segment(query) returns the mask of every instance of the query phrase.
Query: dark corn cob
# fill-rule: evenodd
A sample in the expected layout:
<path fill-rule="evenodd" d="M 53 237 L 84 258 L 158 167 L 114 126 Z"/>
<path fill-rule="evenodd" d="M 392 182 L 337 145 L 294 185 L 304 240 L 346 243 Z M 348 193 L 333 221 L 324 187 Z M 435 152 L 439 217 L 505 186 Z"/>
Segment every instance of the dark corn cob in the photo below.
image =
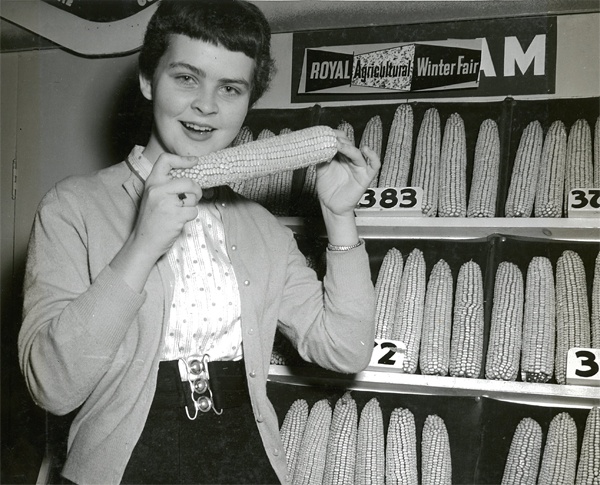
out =
<path fill-rule="evenodd" d="M 385 471 L 386 479 L 385 481 L 386 485 L 418 485 L 418 472 L 417 453 L 416 430 L 414 416 L 410 410 L 402 408 L 396 408 L 391 413 L 387 431 L 386 446 L 386 462 Z"/>
<path fill-rule="evenodd" d="M 505 205 L 505 213 L 506 217 L 528 217 L 532 216 L 535 197 L 543 144 L 543 131 L 540 123 L 537 120 L 530 123 L 525 129 L 522 134 L 515 158 L 511 179 Z"/>
<path fill-rule="evenodd" d="M 556 339 L 556 304 L 554 278 L 552 265 L 549 259 L 545 257 L 534 257 L 529 263 L 526 280 L 525 302 L 523 322 L 523 337 L 521 355 L 521 379 L 526 382 L 548 382 L 554 374 L 554 358 Z"/>
<path fill-rule="evenodd" d="M 327 449 L 327 455 L 323 480 L 323 485 L 352 485 L 354 482 L 354 475 L 356 464 L 357 431 L 358 423 L 357 405 L 349 392 L 346 392 L 336 403 L 333 413 Z"/>
<path fill-rule="evenodd" d="M 586 421 L 575 483 L 575 485 L 600 485 L 600 407 L 594 406 L 590 410 Z"/>
<path fill-rule="evenodd" d="M 452 469 L 449 439 L 445 423 L 442 418 L 436 415 L 429 415 L 425 421 L 422 432 L 422 444 L 421 448 L 422 464 L 421 468 L 422 472 L 422 485 L 450 485 L 452 482 Z"/>
<path fill-rule="evenodd" d="M 567 146 L 564 201 L 567 203 L 570 190 L 578 188 L 591 188 L 594 182 L 594 176 L 591 133 L 587 120 L 583 119 L 578 119 L 572 126 L 568 135 Z"/>
<path fill-rule="evenodd" d="M 600 348 L 600 251 L 595 260 L 594 272 L 592 286 L 591 314 L 590 316 L 591 338 L 591 348 Z"/>
<path fill-rule="evenodd" d="M 568 349 L 575 347 L 590 347 L 591 341 L 589 312 L 585 268 L 579 255 L 575 251 L 565 250 L 557 261 L 556 274 L 556 338 L 555 375 L 557 383 L 566 384 L 566 365 Z"/>
<path fill-rule="evenodd" d="M 540 425 L 534 420 L 530 418 L 525 418 L 521 420 L 516 429 L 512 440 L 507 459 L 501 484 L 504 485 L 536 485 L 541 452 L 542 440 L 542 431 Z"/>
<path fill-rule="evenodd" d="M 467 217 L 494 217 L 496 213 L 496 203 L 498 187 L 500 160 L 500 143 L 498 127 L 495 121 L 491 119 L 486 119 L 480 126 L 475 149 L 473 171 L 471 188 L 469 194 L 469 200 L 467 212 Z"/>
<path fill-rule="evenodd" d="M 363 146 L 367 146 L 373 150 L 377 155 L 381 159 L 383 136 L 383 128 L 382 121 L 379 115 L 376 115 L 371 118 L 368 121 L 363 132 L 359 146 L 362 150 Z M 370 187 L 377 187 L 379 171 L 375 176 L 370 185 Z"/>
<path fill-rule="evenodd" d="M 423 375 L 437 375 L 444 376 L 448 374 L 450 354 L 450 342 L 452 325 L 453 281 L 451 270 L 447 262 L 441 259 L 432 268 L 427 285 L 424 312 L 420 354 L 420 370 Z"/>
<path fill-rule="evenodd" d="M 450 353 L 449 374 L 454 377 L 461 377 L 478 378 L 480 374 L 483 354 L 484 312 L 483 282 L 480 266 L 472 260 L 461 266 L 457 279 Z"/>
<path fill-rule="evenodd" d="M 465 217 L 467 212 L 466 171 L 467 160 L 465 127 L 463 119 L 457 113 L 453 113 L 446 123 L 442 140 L 440 160 L 438 212 L 438 217 Z"/>
<path fill-rule="evenodd" d="M 415 373 L 417 368 L 421 336 L 426 284 L 426 269 L 423 254 L 420 250 L 415 248 L 409 255 L 405 264 L 400 283 L 400 288 L 391 336 L 393 340 L 404 342 L 406 346 L 406 351 L 403 362 L 402 371 L 406 373 Z"/>
<path fill-rule="evenodd" d="M 314 404 L 310 411 L 301 444 L 299 453 L 296 464 L 292 481 L 293 485 L 322 485 L 327 453 L 327 445 L 329 437 L 332 415 L 331 407 L 327 399 L 322 399 Z"/>
<path fill-rule="evenodd" d="M 485 374 L 487 379 L 514 381 L 518 376 L 522 337 L 522 330 L 524 299 L 524 283 L 521 271 L 515 264 L 505 261 L 499 264 L 496 273 L 488 350 L 487 350 Z"/>
<path fill-rule="evenodd" d="M 416 142 L 411 181 L 411 186 L 420 187 L 423 189 L 422 213 L 432 217 L 437 215 L 438 209 L 439 179 L 441 144 L 441 132 L 439 112 L 435 108 L 431 108 L 426 111 L 420 127 Z"/>
<path fill-rule="evenodd" d="M 567 139 L 566 130 L 562 121 L 555 121 L 550 127 L 544 140 L 541 158 L 539 178 L 536 190 L 534 215 L 537 217 L 552 217 L 557 218 L 562 216 L 564 185 L 566 161 Z"/>
<path fill-rule="evenodd" d="M 550 423 L 540 469 L 537 485 L 573 484 L 576 476 L 577 452 L 577 428 L 574 420 L 568 413 L 563 412 L 556 415 Z"/>
<path fill-rule="evenodd" d="M 199 158 L 198 164 L 194 167 L 189 169 L 174 169 L 171 174 L 175 177 L 188 177 L 194 180 L 203 187 L 213 187 L 250 178 L 263 177 L 279 171 L 296 169 L 320 162 L 328 162 L 334 157 L 337 151 L 337 139 L 335 133 L 330 127 L 322 126 L 318 126 L 292 132 L 286 135 L 265 137 L 255 141 L 217 151 Z"/>
<path fill-rule="evenodd" d="M 385 438 L 382 412 L 377 398 L 372 398 L 366 403 L 361 412 L 358 429 L 356 465 L 354 484 L 358 485 L 384 485 L 385 479 Z"/>
<path fill-rule="evenodd" d="M 401 252 L 395 248 L 390 248 L 385 255 L 380 268 L 375 286 L 376 300 L 376 328 L 375 337 L 379 339 L 390 339 L 394 321 L 403 270 L 403 258 Z"/>
<path fill-rule="evenodd" d="M 412 107 L 408 104 L 402 104 L 396 108 L 393 120 L 391 125 L 379 180 L 379 187 L 407 187 L 409 174 L 412 151 L 413 127 L 413 112 Z"/>
<path fill-rule="evenodd" d="M 309 408 L 307 402 L 303 399 L 298 399 L 292 403 L 288 410 L 280 429 L 280 433 L 285 453 L 288 469 L 289 476 L 293 476 L 300 450 L 300 448 L 309 413 Z"/>

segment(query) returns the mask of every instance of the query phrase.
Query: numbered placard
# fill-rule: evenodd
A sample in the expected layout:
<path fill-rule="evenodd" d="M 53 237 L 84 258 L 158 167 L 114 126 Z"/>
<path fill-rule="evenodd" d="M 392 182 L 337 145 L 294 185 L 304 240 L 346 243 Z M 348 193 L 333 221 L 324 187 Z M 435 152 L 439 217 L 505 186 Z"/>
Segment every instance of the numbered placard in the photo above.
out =
<path fill-rule="evenodd" d="M 570 348 L 567 355 L 566 383 L 570 385 L 600 386 L 600 349 L 584 348 Z"/>
<path fill-rule="evenodd" d="M 424 216 L 421 209 L 422 203 L 423 191 L 421 187 L 390 187 L 386 188 L 369 188 L 364 194 L 357 206 L 355 212 L 357 216 L 371 216 L 375 215 L 382 216 L 394 216 L 419 217 Z"/>
<path fill-rule="evenodd" d="M 600 188 L 578 188 L 570 191 L 568 199 L 568 217 L 572 218 L 591 217 L 597 218 L 600 217 Z"/>
<path fill-rule="evenodd" d="M 397 371 L 401 371 L 406 351 L 406 344 L 400 341 L 383 339 L 375 339 L 374 346 L 370 362 L 368 367 L 373 370 Z"/>

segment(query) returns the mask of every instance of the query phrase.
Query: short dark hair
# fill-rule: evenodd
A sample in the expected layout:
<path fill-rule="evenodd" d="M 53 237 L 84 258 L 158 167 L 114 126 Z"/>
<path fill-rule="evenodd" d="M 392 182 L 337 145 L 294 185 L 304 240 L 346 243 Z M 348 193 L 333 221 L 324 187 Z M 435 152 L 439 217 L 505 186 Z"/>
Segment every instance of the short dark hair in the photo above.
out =
<path fill-rule="evenodd" d="M 243 53 L 255 61 L 255 71 L 253 76 L 250 100 L 250 105 L 254 104 L 267 90 L 274 71 L 274 64 L 270 49 L 271 29 L 265 17 L 257 6 L 242 0 L 162 0 L 159 6 L 148 24 L 139 58 L 140 73 L 147 79 L 151 81 L 159 61 L 168 47 L 170 34 L 181 34 L 191 38 L 223 46 L 230 51 Z"/>

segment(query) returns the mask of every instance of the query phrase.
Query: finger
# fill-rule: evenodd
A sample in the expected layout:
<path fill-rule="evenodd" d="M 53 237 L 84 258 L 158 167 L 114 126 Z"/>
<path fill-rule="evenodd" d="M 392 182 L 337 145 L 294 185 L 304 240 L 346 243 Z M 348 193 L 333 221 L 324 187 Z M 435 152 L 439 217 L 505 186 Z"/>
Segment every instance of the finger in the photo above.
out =
<path fill-rule="evenodd" d="M 198 204 L 199 198 L 193 193 L 180 193 L 176 195 L 176 203 L 182 207 L 193 207 Z"/>
<path fill-rule="evenodd" d="M 197 199 L 200 199 L 202 196 L 202 189 L 197 183 L 192 180 L 188 178 L 183 177 L 179 178 L 170 180 L 164 185 L 164 189 L 167 194 L 194 194 Z"/>
<path fill-rule="evenodd" d="M 149 179 L 152 177 L 161 179 L 170 175 L 169 174 L 172 169 L 184 169 L 192 167 L 198 163 L 198 157 L 191 157 L 193 156 L 184 157 L 167 153 L 163 153 L 158 158 L 154 165 L 151 173 Z"/>
<path fill-rule="evenodd" d="M 363 146 L 361 150 L 366 161 L 368 166 L 374 170 L 378 170 L 381 166 L 381 161 L 379 157 L 374 150 L 367 146 Z"/>
<path fill-rule="evenodd" d="M 348 143 L 338 142 L 338 153 L 344 156 L 346 160 L 345 161 L 349 162 L 356 166 L 363 167 L 368 165 L 360 149 L 355 146 L 351 143 L 347 144 Z"/>

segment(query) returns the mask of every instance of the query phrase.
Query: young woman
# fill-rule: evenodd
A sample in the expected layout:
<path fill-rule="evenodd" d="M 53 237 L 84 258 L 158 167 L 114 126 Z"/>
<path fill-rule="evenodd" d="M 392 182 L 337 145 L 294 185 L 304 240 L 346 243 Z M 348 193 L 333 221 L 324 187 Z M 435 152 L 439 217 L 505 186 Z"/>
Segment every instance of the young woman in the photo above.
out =
<path fill-rule="evenodd" d="M 135 146 L 126 161 L 88 176 L 70 178 L 57 184 L 43 199 L 34 222 L 27 263 L 23 325 L 19 337 L 20 365 L 34 400 L 49 412 L 60 415 L 78 410 L 70 429 L 64 478 L 76 483 L 289 483 L 276 415 L 265 390 L 275 329 L 280 328 L 306 360 L 342 372 L 360 372 L 369 362 L 374 332 L 374 295 L 364 243 L 358 238 L 353 209 L 381 164 L 372 149 L 358 150 L 339 132 L 337 158 L 318 167 L 317 187 L 328 237 L 327 272 L 323 284 L 307 266 L 291 232 L 260 206 L 223 187 L 203 191 L 192 180 L 170 178 L 170 169 L 192 167 L 197 157 L 229 146 L 241 127 L 250 106 L 265 92 L 271 75 L 270 28 L 258 8 L 242 1 L 205 0 L 185 1 L 163 0 L 148 26 L 140 57 L 140 90 L 153 106 L 154 125 L 146 147 Z"/>

